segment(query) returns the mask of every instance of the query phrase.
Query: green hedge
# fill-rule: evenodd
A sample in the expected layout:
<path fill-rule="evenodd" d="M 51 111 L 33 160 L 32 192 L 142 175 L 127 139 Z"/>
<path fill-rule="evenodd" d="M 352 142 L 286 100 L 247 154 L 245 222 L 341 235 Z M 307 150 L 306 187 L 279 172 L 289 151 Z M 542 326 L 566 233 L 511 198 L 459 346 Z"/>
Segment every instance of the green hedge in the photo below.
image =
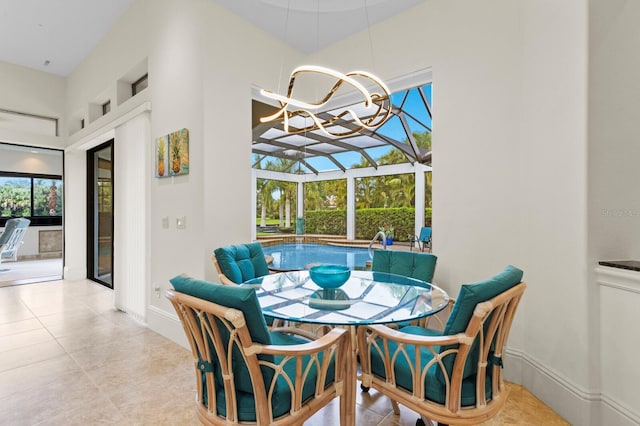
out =
<path fill-rule="evenodd" d="M 383 223 L 394 227 L 394 241 L 408 241 L 408 236 L 414 234 L 415 208 L 373 208 L 371 209 L 357 209 L 356 214 L 356 239 L 368 240 L 374 237 Z M 346 235 L 346 210 L 318 210 L 305 212 L 305 233 L 310 234 L 335 235 Z M 431 226 L 431 208 L 425 208 L 425 226 Z"/>
<path fill-rule="evenodd" d="M 308 234 L 336 235 L 346 235 L 346 210 L 318 210 L 316 211 L 309 211 L 305 212 L 305 233 Z"/>

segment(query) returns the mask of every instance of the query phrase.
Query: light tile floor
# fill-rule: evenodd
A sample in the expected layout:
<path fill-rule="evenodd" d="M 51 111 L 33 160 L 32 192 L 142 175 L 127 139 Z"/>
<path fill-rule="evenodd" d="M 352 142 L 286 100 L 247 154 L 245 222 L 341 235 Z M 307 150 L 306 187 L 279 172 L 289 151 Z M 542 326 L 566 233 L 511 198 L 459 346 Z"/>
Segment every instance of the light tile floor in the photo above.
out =
<path fill-rule="evenodd" d="M 193 405 L 195 387 L 189 351 L 143 326 L 125 314 L 113 310 L 111 290 L 90 281 L 54 281 L 42 283 L 0 288 L 0 425 L 87 425 L 102 424 L 125 425 L 198 425 Z M 568 425 L 565 421 L 521 386 L 511 385 L 511 393 L 505 408 L 496 418 L 483 425 Z M 357 425 L 414 425 L 418 416 L 403 406 L 399 417 L 393 414 L 389 400 L 375 391 L 364 393 L 357 391 Z M 335 401 L 307 421 L 307 425 L 338 425 L 338 405 Z"/>

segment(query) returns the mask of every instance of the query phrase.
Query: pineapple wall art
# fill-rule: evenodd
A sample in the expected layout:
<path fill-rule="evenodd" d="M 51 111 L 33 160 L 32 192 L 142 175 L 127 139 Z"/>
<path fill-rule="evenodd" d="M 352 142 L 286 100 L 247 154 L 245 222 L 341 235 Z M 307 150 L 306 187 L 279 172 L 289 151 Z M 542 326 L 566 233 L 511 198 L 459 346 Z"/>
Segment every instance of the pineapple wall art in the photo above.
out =
<path fill-rule="evenodd" d="M 189 134 L 188 129 L 184 128 L 180 130 L 163 136 L 156 139 L 155 150 L 155 177 L 164 177 L 181 175 L 189 173 Z"/>

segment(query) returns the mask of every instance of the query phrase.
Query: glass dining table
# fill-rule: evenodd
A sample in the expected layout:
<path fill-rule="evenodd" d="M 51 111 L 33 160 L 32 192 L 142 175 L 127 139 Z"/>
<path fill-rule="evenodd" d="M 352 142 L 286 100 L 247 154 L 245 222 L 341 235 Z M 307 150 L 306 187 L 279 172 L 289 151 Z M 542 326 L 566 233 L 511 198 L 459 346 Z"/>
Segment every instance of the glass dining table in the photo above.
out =
<path fill-rule="evenodd" d="M 271 274 L 250 280 L 241 285 L 254 287 L 264 314 L 270 317 L 287 321 L 337 326 L 354 326 L 366 324 L 387 324 L 415 320 L 435 314 L 447 306 L 449 298 L 446 292 L 437 286 L 427 282 L 399 275 L 369 271 L 352 271 L 348 280 L 337 289 L 323 289 L 313 282 L 307 270 Z"/>

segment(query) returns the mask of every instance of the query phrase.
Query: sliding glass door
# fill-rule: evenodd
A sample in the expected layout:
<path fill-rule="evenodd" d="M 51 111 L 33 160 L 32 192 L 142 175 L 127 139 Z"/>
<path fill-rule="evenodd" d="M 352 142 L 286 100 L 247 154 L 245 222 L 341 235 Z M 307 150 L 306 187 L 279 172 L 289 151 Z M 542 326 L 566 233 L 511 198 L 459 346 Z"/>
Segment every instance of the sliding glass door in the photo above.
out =
<path fill-rule="evenodd" d="M 114 186 L 113 173 L 114 155 L 113 140 L 88 151 L 87 162 L 88 179 L 87 186 L 88 192 L 87 196 L 88 204 L 87 208 L 88 216 L 87 249 L 88 259 L 87 271 L 88 278 L 113 289 L 113 215 L 114 207 L 113 200 Z"/>

